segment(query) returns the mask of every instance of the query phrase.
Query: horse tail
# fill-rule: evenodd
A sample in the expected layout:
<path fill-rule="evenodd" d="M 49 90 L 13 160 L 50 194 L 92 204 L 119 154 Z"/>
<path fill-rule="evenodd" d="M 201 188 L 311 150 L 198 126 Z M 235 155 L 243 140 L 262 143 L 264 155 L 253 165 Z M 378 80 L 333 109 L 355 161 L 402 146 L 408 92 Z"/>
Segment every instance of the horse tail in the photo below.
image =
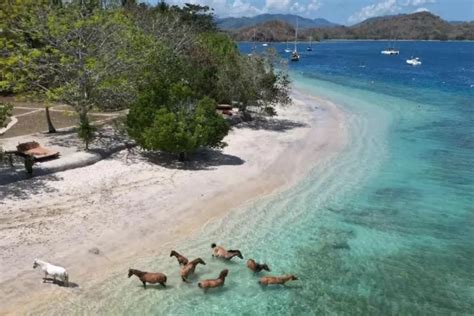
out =
<path fill-rule="evenodd" d="M 199 289 L 200 288 L 202 288 L 202 285 L 200 281 L 198 284 Z"/>
<path fill-rule="evenodd" d="M 262 269 L 267 271 L 271 271 L 267 264 L 263 264 L 262 267 Z"/>

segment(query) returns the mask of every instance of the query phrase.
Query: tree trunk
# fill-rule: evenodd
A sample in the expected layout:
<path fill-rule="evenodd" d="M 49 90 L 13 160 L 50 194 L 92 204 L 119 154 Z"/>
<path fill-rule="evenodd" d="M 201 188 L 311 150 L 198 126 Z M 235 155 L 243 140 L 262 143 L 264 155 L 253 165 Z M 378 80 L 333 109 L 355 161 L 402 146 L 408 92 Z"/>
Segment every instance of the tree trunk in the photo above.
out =
<path fill-rule="evenodd" d="M 187 160 L 188 156 L 189 155 L 185 152 L 181 152 L 180 154 L 179 152 L 179 161 L 183 162 Z"/>
<path fill-rule="evenodd" d="M 47 124 L 48 124 L 48 133 L 56 133 L 56 130 L 52 123 L 50 115 L 49 108 L 47 105 L 45 108 Z"/>
<path fill-rule="evenodd" d="M 28 175 L 31 176 L 32 176 L 33 172 L 34 158 L 30 156 L 26 156 L 24 159 L 24 163 L 25 169 L 26 170 Z"/>

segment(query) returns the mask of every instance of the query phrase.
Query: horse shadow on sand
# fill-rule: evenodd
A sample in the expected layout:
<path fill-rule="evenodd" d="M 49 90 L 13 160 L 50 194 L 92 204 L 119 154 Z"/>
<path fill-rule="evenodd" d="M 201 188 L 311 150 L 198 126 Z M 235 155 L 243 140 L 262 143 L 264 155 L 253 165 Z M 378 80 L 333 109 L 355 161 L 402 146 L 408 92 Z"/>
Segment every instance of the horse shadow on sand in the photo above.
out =
<path fill-rule="evenodd" d="M 56 285 L 61 287 L 74 288 L 78 288 L 79 286 L 79 284 L 72 282 L 69 281 L 67 286 L 65 283 L 65 282 L 58 279 L 50 278 L 43 278 L 43 283 L 47 283 Z"/>

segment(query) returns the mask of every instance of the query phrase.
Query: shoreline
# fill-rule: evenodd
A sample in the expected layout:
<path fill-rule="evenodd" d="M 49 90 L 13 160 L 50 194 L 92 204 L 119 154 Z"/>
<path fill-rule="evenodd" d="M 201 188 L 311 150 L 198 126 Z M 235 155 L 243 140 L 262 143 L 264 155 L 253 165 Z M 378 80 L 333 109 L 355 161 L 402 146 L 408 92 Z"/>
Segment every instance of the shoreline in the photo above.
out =
<path fill-rule="evenodd" d="M 0 228 L 0 236 L 10 229 L 14 231 L 13 222 L 32 236 L 17 235 L 21 239 L 17 246 L 9 249 L 12 253 L 0 267 L 0 294 L 10 303 L 0 302 L 0 312 L 26 313 L 46 301 L 45 297 L 66 298 L 84 293 L 91 284 L 134 262 L 139 262 L 145 252 L 147 257 L 169 251 L 168 247 L 197 233 L 203 226 L 255 201 L 288 189 L 303 179 L 309 170 L 332 158 L 345 147 L 347 135 L 342 110 L 330 102 L 305 94 L 297 89 L 293 94 L 295 104 L 282 110 L 277 120 L 288 123 L 301 122 L 283 131 L 256 130 L 249 128 L 238 128 L 225 140 L 230 144 L 224 151 L 229 164 L 213 166 L 208 170 L 192 170 L 168 169 L 138 160 L 124 170 L 122 153 L 91 166 L 60 173 L 61 179 L 46 180 L 46 184 L 54 186 L 52 192 L 40 193 L 19 201 L 7 201 L 6 205 L 12 215 Z M 71 290 L 41 283 L 40 273 L 31 269 L 31 263 L 35 257 L 42 257 L 53 262 L 60 262 L 70 271 L 71 281 L 79 283 L 79 288 Z M 28 205 L 38 201 L 39 205 L 28 210 L 38 212 L 40 208 L 46 208 L 43 214 L 27 217 Z M 36 245 L 32 239 L 42 237 L 40 232 L 50 237 Z M 87 251 L 95 246 L 100 249 L 100 255 L 93 255 Z M 56 230 L 55 225 L 63 223 L 66 227 L 65 231 Z M 67 182 L 81 178 L 82 182 L 67 186 Z M 113 179 L 96 179 L 102 171 L 102 176 L 110 175 Z M 2 249 L 9 246 L 8 239 L 0 244 Z M 17 262 L 17 271 L 6 270 Z M 108 272 L 103 276 L 104 266 Z M 61 193 L 71 195 L 65 198 Z M 57 201 L 50 201 L 54 195 Z M 186 200 L 187 203 L 174 204 Z"/>

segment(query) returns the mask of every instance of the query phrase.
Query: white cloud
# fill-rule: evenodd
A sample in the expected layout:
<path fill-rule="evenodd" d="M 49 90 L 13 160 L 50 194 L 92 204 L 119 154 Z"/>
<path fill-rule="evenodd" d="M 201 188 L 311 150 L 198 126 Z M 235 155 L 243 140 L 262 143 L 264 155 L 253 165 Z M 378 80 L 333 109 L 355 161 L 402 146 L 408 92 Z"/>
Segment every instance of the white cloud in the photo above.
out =
<path fill-rule="evenodd" d="M 316 11 L 321 7 L 322 3 L 319 1 L 317 0 L 313 0 L 309 2 L 307 7 L 308 11 L 312 12 Z"/>
<path fill-rule="evenodd" d="M 265 3 L 265 8 L 270 11 L 273 10 L 279 11 L 283 11 L 288 10 L 291 4 L 292 4 L 290 0 L 266 0 Z"/>
<path fill-rule="evenodd" d="M 306 7 L 305 6 L 300 4 L 299 2 L 294 2 L 290 8 L 290 12 L 294 13 L 298 13 L 300 14 L 305 12 L 306 11 Z"/>
<path fill-rule="evenodd" d="M 266 0 L 259 5 L 256 5 L 254 0 L 168 0 L 168 2 L 172 4 L 183 5 L 187 3 L 206 5 L 214 9 L 215 14 L 220 17 L 237 16 L 252 16 L 264 13 L 290 13 L 315 18 L 315 12 L 322 6 L 322 0 Z"/>
<path fill-rule="evenodd" d="M 321 0 L 265 0 L 265 4 L 264 9 L 265 12 L 278 13 L 291 13 L 295 14 L 295 13 L 303 15 L 310 17 L 320 8 L 322 4 Z"/>
<path fill-rule="evenodd" d="M 236 0 L 231 4 L 231 9 L 227 11 L 229 17 L 230 16 L 245 16 L 243 15 L 250 16 L 256 15 L 262 13 L 262 10 L 254 6 L 247 2 L 244 2 L 240 0 Z M 220 14 L 222 15 L 220 16 L 226 16 L 224 15 Z"/>
<path fill-rule="evenodd" d="M 426 8 L 422 7 L 419 8 L 418 8 L 414 11 L 413 12 L 413 13 L 426 12 L 430 12 L 430 10 Z"/>
<path fill-rule="evenodd" d="M 402 4 L 405 6 L 418 6 L 428 4 L 432 4 L 436 3 L 436 0 L 408 0 L 404 3 Z"/>
<path fill-rule="evenodd" d="M 213 9 L 216 14 L 220 17 L 237 16 L 251 16 L 263 13 L 262 10 L 254 6 L 247 0 L 170 0 L 166 1 L 172 4 L 183 5 L 187 3 L 206 5 Z"/>
<path fill-rule="evenodd" d="M 372 17 L 394 14 L 400 11 L 400 7 L 397 3 L 397 0 L 386 0 L 381 2 L 372 4 L 362 8 L 357 12 L 352 15 L 348 19 L 350 23 L 356 23 Z M 411 0 L 414 1 L 424 1 L 422 0 Z"/>

